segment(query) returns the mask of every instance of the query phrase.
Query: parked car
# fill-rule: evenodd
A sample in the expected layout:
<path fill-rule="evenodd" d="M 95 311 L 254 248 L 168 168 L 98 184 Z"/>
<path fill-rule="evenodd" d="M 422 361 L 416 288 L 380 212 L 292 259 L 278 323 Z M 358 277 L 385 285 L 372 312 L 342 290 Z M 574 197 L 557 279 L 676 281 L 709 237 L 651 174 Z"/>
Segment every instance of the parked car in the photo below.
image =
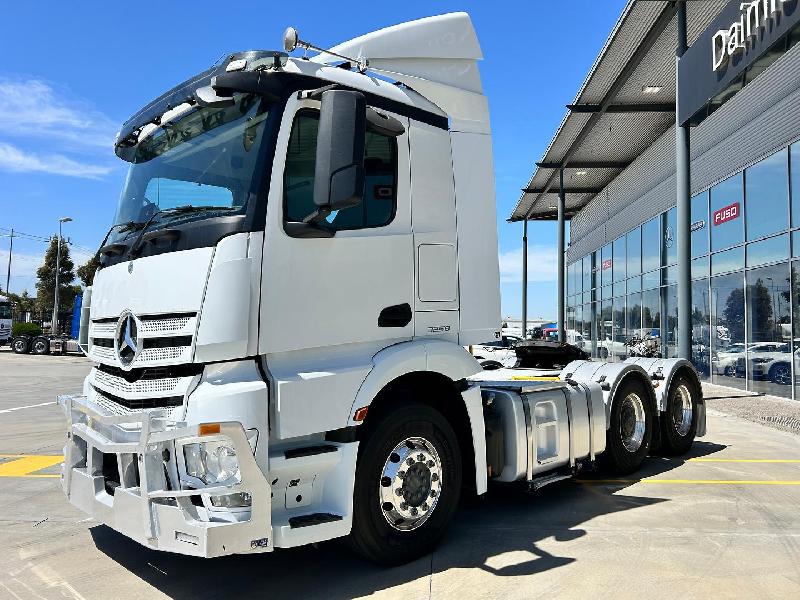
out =
<path fill-rule="evenodd" d="M 516 363 L 517 358 L 514 348 L 522 338 L 517 336 L 507 335 L 502 335 L 501 339 L 472 346 L 472 352 L 476 359 L 483 365 L 489 361 L 495 362 L 506 367 L 513 367 Z"/>
<path fill-rule="evenodd" d="M 746 357 L 740 354 L 736 362 L 736 377 L 743 377 L 747 376 L 747 368 L 748 362 L 750 375 L 754 379 L 768 379 L 774 383 L 782 385 L 788 385 L 792 383 L 792 363 L 790 347 L 788 343 L 780 342 L 752 343 L 747 350 Z"/>

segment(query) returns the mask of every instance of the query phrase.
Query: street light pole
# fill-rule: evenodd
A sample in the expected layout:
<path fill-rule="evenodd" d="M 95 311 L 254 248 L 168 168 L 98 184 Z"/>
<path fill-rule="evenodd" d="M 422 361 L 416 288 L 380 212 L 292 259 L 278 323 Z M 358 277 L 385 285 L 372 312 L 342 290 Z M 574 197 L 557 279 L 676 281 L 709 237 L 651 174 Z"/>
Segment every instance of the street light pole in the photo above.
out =
<path fill-rule="evenodd" d="M 57 243 L 57 257 L 55 278 L 54 301 L 51 329 L 51 334 L 56 334 L 58 326 L 59 287 L 60 261 L 60 255 L 62 239 L 62 224 L 66 222 L 71 222 L 73 218 L 67 217 L 63 217 L 59 219 L 59 229 Z"/>

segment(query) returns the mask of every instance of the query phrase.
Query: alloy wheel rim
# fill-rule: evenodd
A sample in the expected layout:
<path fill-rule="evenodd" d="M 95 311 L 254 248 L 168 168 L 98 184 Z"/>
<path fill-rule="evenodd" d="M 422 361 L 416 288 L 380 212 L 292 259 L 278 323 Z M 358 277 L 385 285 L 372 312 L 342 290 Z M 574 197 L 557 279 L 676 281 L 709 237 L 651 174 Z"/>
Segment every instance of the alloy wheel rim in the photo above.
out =
<path fill-rule="evenodd" d="M 379 507 L 387 522 L 393 528 L 400 531 L 409 531 L 420 527 L 432 514 L 441 495 L 442 487 L 442 465 L 438 454 L 432 443 L 421 437 L 409 437 L 400 442 L 389 454 L 384 464 L 378 484 L 378 497 Z"/>
<path fill-rule="evenodd" d="M 640 448 L 643 442 L 646 428 L 646 421 L 643 401 L 638 394 L 631 392 L 623 399 L 620 412 L 620 431 L 622 443 L 624 447 L 628 452 L 633 453 L 637 452 Z"/>
<path fill-rule="evenodd" d="M 693 416 L 692 411 L 691 393 L 685 384 L 681 384 L 677 386 L 675 394 L 678 401 L 673 403 L 672 418 L 673 424 L 676 431 L 680 436 L 686 436 L 691 426 Z"/>

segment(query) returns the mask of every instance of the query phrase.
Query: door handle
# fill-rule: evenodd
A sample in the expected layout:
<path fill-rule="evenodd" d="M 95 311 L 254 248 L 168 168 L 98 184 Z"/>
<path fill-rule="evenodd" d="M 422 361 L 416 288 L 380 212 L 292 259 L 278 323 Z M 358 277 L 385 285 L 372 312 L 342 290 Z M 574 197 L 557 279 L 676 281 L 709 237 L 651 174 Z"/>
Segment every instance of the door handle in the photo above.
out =
<path fill-rule="evenodd" d="M 386 307 L 379 313 L 378 324 L 379 327 L 397 327 L 401 328 L 406 326 L 412 321 L 412 313 L 410 305 L 406 303 Z"/>

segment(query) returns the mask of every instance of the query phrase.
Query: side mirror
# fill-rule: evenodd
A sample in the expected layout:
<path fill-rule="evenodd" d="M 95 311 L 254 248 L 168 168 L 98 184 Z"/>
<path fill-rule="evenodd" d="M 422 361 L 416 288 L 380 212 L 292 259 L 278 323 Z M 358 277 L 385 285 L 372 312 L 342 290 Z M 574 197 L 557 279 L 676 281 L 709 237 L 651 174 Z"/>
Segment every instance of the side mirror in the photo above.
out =
<path fill-rule="evenodd" d="M 366 103 L 364 95 L 358 92 L 345 90 L 328 90 L 322 94 L 319 126 L 318 130 L 313 198 L 317 209 L 313 214 L 306 218 L 305 222 L 315 223 L 321 221 L 332 212 L 356 206 L 362 201 L 364 182 L 364 152 L 366 121 Z"/>

